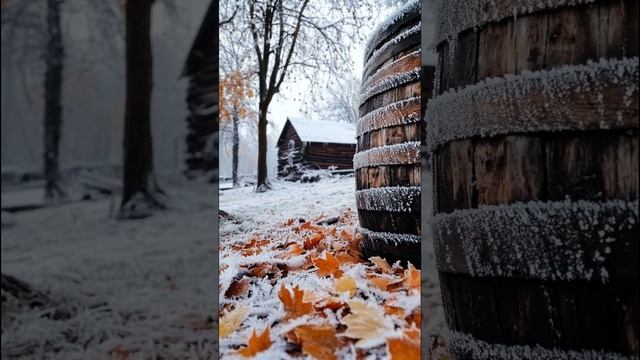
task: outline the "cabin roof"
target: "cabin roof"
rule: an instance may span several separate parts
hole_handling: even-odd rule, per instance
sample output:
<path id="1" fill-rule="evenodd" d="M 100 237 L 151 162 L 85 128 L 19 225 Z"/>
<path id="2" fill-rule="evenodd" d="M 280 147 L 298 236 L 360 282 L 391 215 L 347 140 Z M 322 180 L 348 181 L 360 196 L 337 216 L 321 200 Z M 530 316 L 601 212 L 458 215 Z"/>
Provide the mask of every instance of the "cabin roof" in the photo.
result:
<path id="1" fill-rule="evenodd" d="M 291 124 L 298 135 L 301 141 L 306 142 L 326 143 L 347 144 L 356 144 L 356 129 L 354 124 L 344 122 L 324 121 L 316 121 L 298 118 L 288 118 L 286 122 Z M 285 130 L 287 125 L 285 124 L 281 137 Z"/>
<path id="2" fill-rule="evenodd" d="M 218 34 L 218 1 L 212 0 L 204 16 L 203 20 L 196 36 L 193 42 L 182 69 L 181 76 L 184 77 L 193 75 L 204 63 L 212 61 L 206 56 L 212 53 L 217 52 L 218 44 L 217 38 Z"/>

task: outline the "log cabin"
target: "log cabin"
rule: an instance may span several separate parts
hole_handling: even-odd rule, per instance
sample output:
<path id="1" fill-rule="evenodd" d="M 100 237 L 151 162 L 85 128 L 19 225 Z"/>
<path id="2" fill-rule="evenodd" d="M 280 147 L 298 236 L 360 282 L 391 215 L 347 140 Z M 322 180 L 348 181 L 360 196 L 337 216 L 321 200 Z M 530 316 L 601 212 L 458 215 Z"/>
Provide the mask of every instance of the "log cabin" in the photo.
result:
<path id="1" fill-rule="evenodd" d="M 353 158 L 356 146 L 355 133 L 355 125 L 344 122 L 322 121 L 314 121 L 296 118 L 288 118 L 277 141 L 278 161 L 278 177 L 295 179 L 305 170 L 331 169 L 342 170 L 348 170 L 353 168 Z"/>
<path id="2" fill-rule="evenodd" d="M 185 175 L 190 176 L 200 172 L 209 172 L 217 169 L 218 163 L 218 31 L 218 5 L 216 1 L 212 1 L 207 11 L 185 62 L 181 76 L 189 79 L 186 100 L 188 106 L 189 114 L 186 119 L 188 126 L 188 131 L 186 137 L 186 166 Z"/>

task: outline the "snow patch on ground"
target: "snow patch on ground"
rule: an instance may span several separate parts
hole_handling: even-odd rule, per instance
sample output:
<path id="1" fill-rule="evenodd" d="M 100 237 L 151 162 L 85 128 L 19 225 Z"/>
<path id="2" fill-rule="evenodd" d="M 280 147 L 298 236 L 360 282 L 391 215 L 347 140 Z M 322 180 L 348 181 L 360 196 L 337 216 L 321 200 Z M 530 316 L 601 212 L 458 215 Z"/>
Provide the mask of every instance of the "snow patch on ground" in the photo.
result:
<path id="1" fill-rule="evenodd" d="M 54 359 L 96 359 L 108 357 L 110 352 L 130 353 L 133 358 L 210 358 L 217 346 L 214 285 L 217 223 L 215 186 L 208 184 L 197 184 L 175 179 L 162 182 L 171 198 L 170 210 L 159 212 L 146 219 L 121 221 L 109 217 L 110 199 L 87 202 L 76 202 L 12 214 L 16 225 L 2 229 L 2 273 L 13 275 L 50 295 L 54 299 L 73 311 L 68 320 L 54 320 L 41 317 L 43 310 L 30 310 L 9 306 L 2 309 L 2 341 L 3 357 Z"/>

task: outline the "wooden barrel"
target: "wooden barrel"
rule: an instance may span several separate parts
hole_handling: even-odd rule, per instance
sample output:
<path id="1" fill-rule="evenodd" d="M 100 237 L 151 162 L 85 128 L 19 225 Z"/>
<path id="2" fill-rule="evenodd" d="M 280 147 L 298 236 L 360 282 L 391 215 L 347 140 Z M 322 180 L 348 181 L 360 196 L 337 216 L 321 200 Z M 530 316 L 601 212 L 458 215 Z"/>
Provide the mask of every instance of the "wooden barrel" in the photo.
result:
<path id="1" fill-rule="evenodd" d="M 454 359 L 636 359 L 639 351 L 639 262 L 638 173 L 639 151 L 638 86 L 638 0 L 562 0 L 540 1 L 504 0 L 470 0 L 463 6 L 456 0 L 443 0 L 440 5 L 437 43 L 438 59 L 434 98 L 427 103 L 427 145 L 432 155 L 434 194 L 434 244 L 447 323 L 451 331 L 449 346 Z"/>
<path id="2" fill-rule="evenodd" d="M 420 204 L 421 200 L 420 151 L 421 136 L 424 127 L 421 122 L 420 74 L 421 60 L 420 44 L 421 24 L 421 1 L 410 1 L 379 26 L 369 40 L 365 52 L 361 97 L 357 127 L 357 143 L 354 165 L 356 177 L 356 200 L 363 239 L 363 252 L 366 257 L 381 256 L 390 261 L 407 260 L 416 266 L 420 266 Z"/>

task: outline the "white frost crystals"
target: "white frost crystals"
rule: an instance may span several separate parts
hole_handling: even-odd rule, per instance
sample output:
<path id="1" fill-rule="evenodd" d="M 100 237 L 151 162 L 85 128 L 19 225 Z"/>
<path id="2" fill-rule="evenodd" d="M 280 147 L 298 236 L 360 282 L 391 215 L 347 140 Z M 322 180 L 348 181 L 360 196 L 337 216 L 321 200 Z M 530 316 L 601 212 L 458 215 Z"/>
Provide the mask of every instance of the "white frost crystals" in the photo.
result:
<path id="1" fill-rule="evenodd" d="M 450 331 L 449 348 L 452 355 L 461 358 L 470 358 L 480 360 L 555 360 L 559 359 L 564 360 L 633 360 L 634 356 L 626 356 L 618 353 L 592 350 L 574 350 L 548 349 L 538 345 L 533 346 L 521 345 L 513 345 L 493 344 L 477 339 L 470 335 L 454 331 Z"/>
<path id="2" fill-rule="evenodd" d="M 445 40 L 455 38 L 456 35 L 468 29 L 477 28 L 491 22 L 496 22 L 511 16 L 515 17 L 545 10 L 549 10 L 561 7 L 592 3 L 597 0 L 515 0 L 503 2 L 492 0 L 440 0 L 438 8 L 438 23 L 436 27 L 437 31 L 435 46 Z"/>
<path id="3" fill-rule="evenodd" d="M 520 74 L 486 79 L 457 91 L 452 90 L 430 100 L 425 115 L 427 122 L 427 143 L 430 151 L 449 141 L 477 136 L 488 137 L 506 133 L 619 128 L 638 128 L 638 103 L 639 61 L 638 57 L 618 59 L 602 59 L 581 65 L 569 65 L 549 70 L 532 72 L 524 71 Z"/>
<path id="4" fill-rule="evenodd" d="M 405 4 L 389 16 L 372 31 L 372 34 L 368 40 L 365 48 L 367 52 L 389 36 L 390 32 L 394 25 L 406 17 L 410 16 L 413 14 L 421 14 L 422 6 L 422 2 L 419 0 L 410 0 Z"/>
<path id="5" fill-rule="evenodd" d="M 406 212 L 419 211 L 421 202 L 421 188 L 418 186 L 403 187 L 402 185 L 395 187 L 385 187 L 365 189 L 356 191 L 356 203 L 360 209 L 375 211 Z"/>
<path id="6" fill-rule="evenodd" d="M 476 276 L 526 277 L 544 280 L 588 280 L 606 283 L 610 277 L 633 277 L 634 270 L 625 268 L 611 262 L 610 257 L 616 258 L 620 255 L 611 252 L 611 248 L 630 253 L 632 245 L 628 240 L 632 233 L 638 229 L 639 201 L 609 200 L 600 202 L 580 200 L 576 201 L 566 200 L 551 202 L 535 201 L 505 205 L 483 206 L 477 209 L 457 210 L 451 213 L 436 215 L 433 220 L 434 244 L 438 269 L 442 271 L 461 272 Z"/>
<path id="7" fill-rule="evenodd" d="M 354 165 L 354 170 L 364 167 L 372 166 L 387 165 L 415 164 L 420 162 L 420 141 L 409 142 L 372 148 L 355 154 L 353 159 Z"/>
<path id="8" fill-rule="evenodd" d="M 392 243 L 396 245 L 406 243 L 421 243 L 421 236 L 419 235 L 400 233 L 378 232 L 374 231 L 364 228 L 359 228 L 363 236 L 375 242 L 381 242 Z"/>
<path id="9" fill-rule="evenodd" d="M 383 128 L 408 124 L 420 121 L 420 113 L 412 111 L 407 113 L 406 109 L 411 106 L 415 105 L 420 106 L 420 97 L 413 97 L 411 98 L 395 102 L 383 107 L 377 109 L 360 118 L 357 123 L 357 127 L 356 136 L 360 136 L 364 133 Z"/>
<path id="10" fill-rule="evenodd" d="M 407 72 L 388 75 L 377 82 L 364 89 L 361 94 L 361 105 L 373 96 L 408 83 L 420 80 L 421 69 L 419 67 Z"/>

